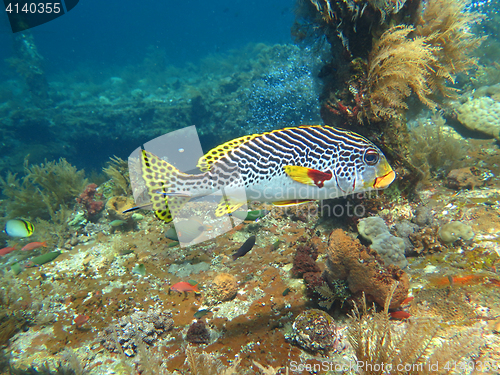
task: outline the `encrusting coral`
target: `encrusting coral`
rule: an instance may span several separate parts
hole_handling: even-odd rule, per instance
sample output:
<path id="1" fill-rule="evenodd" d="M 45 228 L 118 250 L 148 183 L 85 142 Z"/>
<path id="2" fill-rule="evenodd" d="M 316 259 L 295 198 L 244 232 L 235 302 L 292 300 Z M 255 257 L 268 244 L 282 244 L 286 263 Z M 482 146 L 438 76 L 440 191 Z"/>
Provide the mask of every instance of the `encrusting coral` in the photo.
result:
<path id="1" fill-rule="evenodd" d="M 328 278 L 332 280 L 337 279 L 346 280 L 349 288 L 355 297 L 361 297 L 364 293 L 370 302 L 373 301 L 383 307 L 386 299 L 390 292 L 390 288 L 393 283 L 397 281 L 398 285 L 391 300 L 390 308 L 393 309 L 399 307 L 408 294 L 409 282 L 408 275 L 397 266 L 390 265 L 386 266 L 376 253 L 365 247 L 356 239 L 352 239 L 341 229 L 336 229 L 331 234 L 329 239 L 328 254 Z"/>

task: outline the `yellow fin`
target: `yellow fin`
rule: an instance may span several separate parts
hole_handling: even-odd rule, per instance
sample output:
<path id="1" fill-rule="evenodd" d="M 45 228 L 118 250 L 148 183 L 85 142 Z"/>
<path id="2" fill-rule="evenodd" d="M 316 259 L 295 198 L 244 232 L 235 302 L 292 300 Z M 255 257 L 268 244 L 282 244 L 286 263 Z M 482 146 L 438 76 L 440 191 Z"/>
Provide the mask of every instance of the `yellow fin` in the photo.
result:
<path id="1" fill-rule="evenodd" d="M 245 204 L 247 202 L 233 202 L 223 197 L 219 203 L 216 209 L 215 214 L 216 217 L 220 217 L 226 214 L 229 214 L 235 211 Z"/>
<path id="2" fill-rule="evenodd" d="M 172 221 L 173 217 L 177 216 L 184 205 L 189 201 L 190 197 L 174 196 L 168 196 L 167 194 L 172 187 L 170 181 L 181 173 L 178 169 L 148 151 L 142 150 L 142 161 L 141 165 L 142 171 L 142 176 L 146 185 L 153 209 L 157 218 L 166 222 Z"/>
<path id="3" fill-rule="evenodd" d="M 287 206 L 298 205 L 313 201 L 315 201 L 312 199 L 305 199 L 301 200 L 288 200 L 272 202 L 271 203 L 276 206 Z"/>
<path id="4" fill-rule="evenodd" d="M 333 175 L 331 171 L 325 172 L 320 171 L 315 169 L 305 167 L 288 165 L 284 167 L 285 173 L 295 181 L 304 184 L 312 186 L 323 187 L 325 181 L 332 179 Z"/>
<path id="5" fill-rule="evenodd" d="M 210 170 L 211 166 L 216 162 L 225 156 L 229 152 L 240 145 L 244 143 L 261 135 L 262 134 L 253 134 L 233 139 L 233 140 L 224 143 L 214 148 L 209 151 L 203 156 L 198 160 L 197 167 L 203 172 Z"/>

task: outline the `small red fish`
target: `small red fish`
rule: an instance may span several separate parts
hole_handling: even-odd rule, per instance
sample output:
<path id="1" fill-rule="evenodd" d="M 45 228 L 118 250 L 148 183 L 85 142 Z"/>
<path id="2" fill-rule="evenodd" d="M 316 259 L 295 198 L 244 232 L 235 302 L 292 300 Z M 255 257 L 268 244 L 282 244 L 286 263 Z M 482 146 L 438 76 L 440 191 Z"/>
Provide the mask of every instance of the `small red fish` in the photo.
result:
<path id="1" fill-rule="evenodd" d="M 88 315 L 84 315 L 80 314 L 74 320 L 74 322 L 77 328 L 79 328 L 89 320 L 89 316 Z"/>
<path id="2" fill-rule="evenodd" d="M 406 300 L 405 298 L 401 304 L 403 306 L 410 304 L 411 300 L 412 302 L 414 298 L 413 296 L 409 296 L 411 297 L 407 297 Z"/>
<path id="3" fill-rule="evenodd" d="M 11 252 L 16 250 L 17 242 L 14 246 L 8 247 L 7 247 L 0 249 L 0 256 L 3 256 Z"/>
<path id="4" fill-rule="evenodd" d="M 27 244 L 23 247 L 21 249 L 22 251 L 26 251 L 33 250 L 40 247 L 46 247 L 48 246 L 46 241 L 42 242 L 32 242 Z"/>
<path id="5" fill-rule="evenodd" d="M 391 319 L 400 320 L 408 319 L 412 315 L 404 311 L 398 310 L 400 311 L 395 311 L 389 312 L 389 314 L 391 317 Z"/>
<path id="6" fill-rule="evenodd" d="M 182 293 L 182 292 L 186 293 L 190 291 L 192 291 L 196 293 L 197 294 L 201 294 L 201 293 L 198 288 L 198 284 L 193 285 L 188 282 L 179 282 L 171 286 L 169 292 L 172 291 L 176 291 Z"/>

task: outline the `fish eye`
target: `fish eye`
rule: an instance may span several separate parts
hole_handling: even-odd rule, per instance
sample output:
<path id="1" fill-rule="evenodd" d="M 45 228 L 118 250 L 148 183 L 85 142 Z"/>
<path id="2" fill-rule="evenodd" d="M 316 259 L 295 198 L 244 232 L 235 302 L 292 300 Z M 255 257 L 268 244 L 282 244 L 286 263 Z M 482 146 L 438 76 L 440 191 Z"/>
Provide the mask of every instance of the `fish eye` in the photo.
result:
<path id="1" fill-rule="evenodd" d="M 380 158 L 379 153 L 374 149 L 367 149 L 364 154 L 363 159 L 365 163 L 371 166 L 375 165 L 379 160 Z"/>

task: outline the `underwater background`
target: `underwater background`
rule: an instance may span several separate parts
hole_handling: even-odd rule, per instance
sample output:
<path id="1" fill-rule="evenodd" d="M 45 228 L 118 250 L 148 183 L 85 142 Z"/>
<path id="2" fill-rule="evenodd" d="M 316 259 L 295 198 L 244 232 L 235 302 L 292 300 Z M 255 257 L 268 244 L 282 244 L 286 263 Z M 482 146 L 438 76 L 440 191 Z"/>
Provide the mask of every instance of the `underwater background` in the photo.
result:
<path id="1" fill-rule="evenodd" d="M 130 2 L 84 0 L 62 17 L 24 32 L 12 33 L 6 14 L 0 21 L 0 225 L 6 229 L 0 235 L 0 374 L 382 374 L 500 374 L 500 47 L 498 1 L 430 0 L 307 0 L 180 2 Z M 216 219 L 204 216 L 204 205 L 193 208 L 182 229 L 159 220 L 151 210 L 134 210 L 134 186 L 141 185 L 141 171 L 128 164 L 128 156 L 144 142 L 195 124 L 204 152 L 238 137 L 292 126 L 326 124 L 359 133 L 379 147 L 396 173 L 396 179 L 386 190 L 284 207 L 249 201 L 248 211 L 234 213 L 242 221 L 228 232 L 197 244 L 197 240 L 215 232 Z M 182 247 L 182 235 L 194 243 Z"/>

